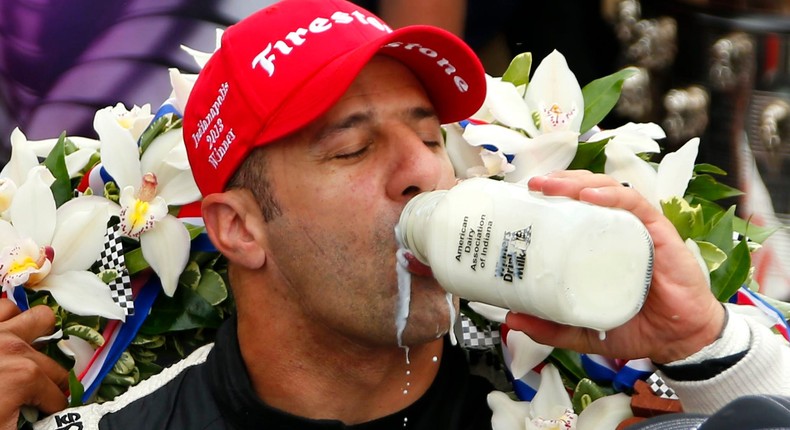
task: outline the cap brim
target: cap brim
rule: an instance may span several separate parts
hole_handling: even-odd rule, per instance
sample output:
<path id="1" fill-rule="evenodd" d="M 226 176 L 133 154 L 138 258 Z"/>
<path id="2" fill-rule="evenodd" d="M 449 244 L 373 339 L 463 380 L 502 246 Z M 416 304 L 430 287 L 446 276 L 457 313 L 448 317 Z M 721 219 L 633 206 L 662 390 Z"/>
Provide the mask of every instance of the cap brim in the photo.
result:
<path id="1" fill-rule="evenodd" d="M 464 43 L 448 32 L 430 26 L 408 26 L 400 29 L 358 47 L 332 60 L 287 97 L 286 101 L 272 115 L 259 134 L 257 144 L 267 143 L 285 136 L 305 126 L 330 109 L 344 93 L 373 56 L 380 54 L 392 57 L 400 61 L 414 73 L 423 85 L 443 124 L 462 120 L 475 113 L 485 98 L 485 81 L 483 68 L 473 51 Z M 391 48 L 385 46 L 394 43 L 413 46 L 423 46 L 438 54 L 438 58 L 424 54 L 417 49 Z M 458 90 L 456 76 L 460 77 L 469 88 L 466 92 Z M 446 57 L 455 73 L 448 73 L 448 65 L 441 66 L 439 61 Z"/>

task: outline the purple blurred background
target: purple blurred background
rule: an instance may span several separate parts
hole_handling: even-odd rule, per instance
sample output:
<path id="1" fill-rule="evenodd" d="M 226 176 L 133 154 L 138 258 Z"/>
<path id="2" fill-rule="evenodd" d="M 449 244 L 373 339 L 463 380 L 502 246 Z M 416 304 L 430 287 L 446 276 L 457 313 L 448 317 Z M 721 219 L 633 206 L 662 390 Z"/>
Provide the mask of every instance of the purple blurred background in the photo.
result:
<path id="1" fill-rule="evenodd" d="M 93 136 L 92 119 L 97 109 L 122 101 L 127 105 L 151 103 L 154 111 L 171 92 L 167 68 L 174 67 L 192 74 L 198 69 L 191 57 L 178 47 L 182 44 L 204 51 L 213 51 L 215 43 L 215 28 L 226 26 L 271 2 L 244 0 L 134 0 L 112 1 L 78 0 L 59 1 L 43 0 L 1 0 L 0 5 L 0 165 L 6 162 L 9 155 L 8 139 L 13 128 L 19 125 L 30 140 L 55 137 L 65 130 L 70 135 Z"/>

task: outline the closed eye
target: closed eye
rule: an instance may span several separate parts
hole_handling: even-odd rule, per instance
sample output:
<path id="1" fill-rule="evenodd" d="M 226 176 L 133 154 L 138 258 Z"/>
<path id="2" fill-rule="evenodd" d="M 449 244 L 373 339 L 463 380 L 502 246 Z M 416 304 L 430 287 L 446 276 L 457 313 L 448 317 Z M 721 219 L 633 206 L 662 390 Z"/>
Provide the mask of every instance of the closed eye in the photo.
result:
<path id="1" fill-rule="evenodd" d="M 347 153 L 343 153 L 335 155 L 334 158 L 343 160 L 348 159 L 352 159 L 360 157 L 366 153 L 369 147 L 370 146 L 365 146 L 354 152 Z"/>

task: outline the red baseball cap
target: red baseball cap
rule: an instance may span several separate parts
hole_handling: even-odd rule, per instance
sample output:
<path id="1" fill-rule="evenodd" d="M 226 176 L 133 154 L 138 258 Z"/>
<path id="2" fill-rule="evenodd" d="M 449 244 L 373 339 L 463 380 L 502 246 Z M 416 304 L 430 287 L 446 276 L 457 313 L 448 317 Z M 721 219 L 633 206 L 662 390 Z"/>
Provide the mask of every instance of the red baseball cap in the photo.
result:
<path id="1" fill-rule="evenodd" d="M 484 70 L 474 52 L 459 38 L 444 30 L 428 26 L 410 26 L 393 31 L 377 17 L 364 9 L 343 0 L 283 0 L 246 18 L 225 31 L 219 48 L 201 71 L 188 99 L 183 118 L 184 141 L 195 180 L 203 195 L 223 191 L 227 182 L 252 149 L 272 142 L 302 128 L 331 108 L 373 56 L 379 54 L 395 58 L 412 70 L 424 86 L 441 122 L 446 123 L 462 120 L 475 113 L 484 100 L 486 92 Z"/>

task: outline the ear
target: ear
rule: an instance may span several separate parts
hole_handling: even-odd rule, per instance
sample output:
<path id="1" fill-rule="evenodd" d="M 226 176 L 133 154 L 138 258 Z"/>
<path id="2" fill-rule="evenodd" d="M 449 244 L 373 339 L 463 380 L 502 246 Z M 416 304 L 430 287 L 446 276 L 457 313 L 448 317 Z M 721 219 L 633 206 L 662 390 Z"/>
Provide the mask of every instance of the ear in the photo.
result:
<path id="1" fill-rule="evenodd" d="M 258 203 L 249 191 L 245 189 L 234 189 L 223 192 L 211 194 L 205 197 L 202 202 L 202 214 L 207 232 L 212 243 L 228 260 L 249 269 L 257 269 L 263 266 L 266 261 L 264 220 Z"/>

